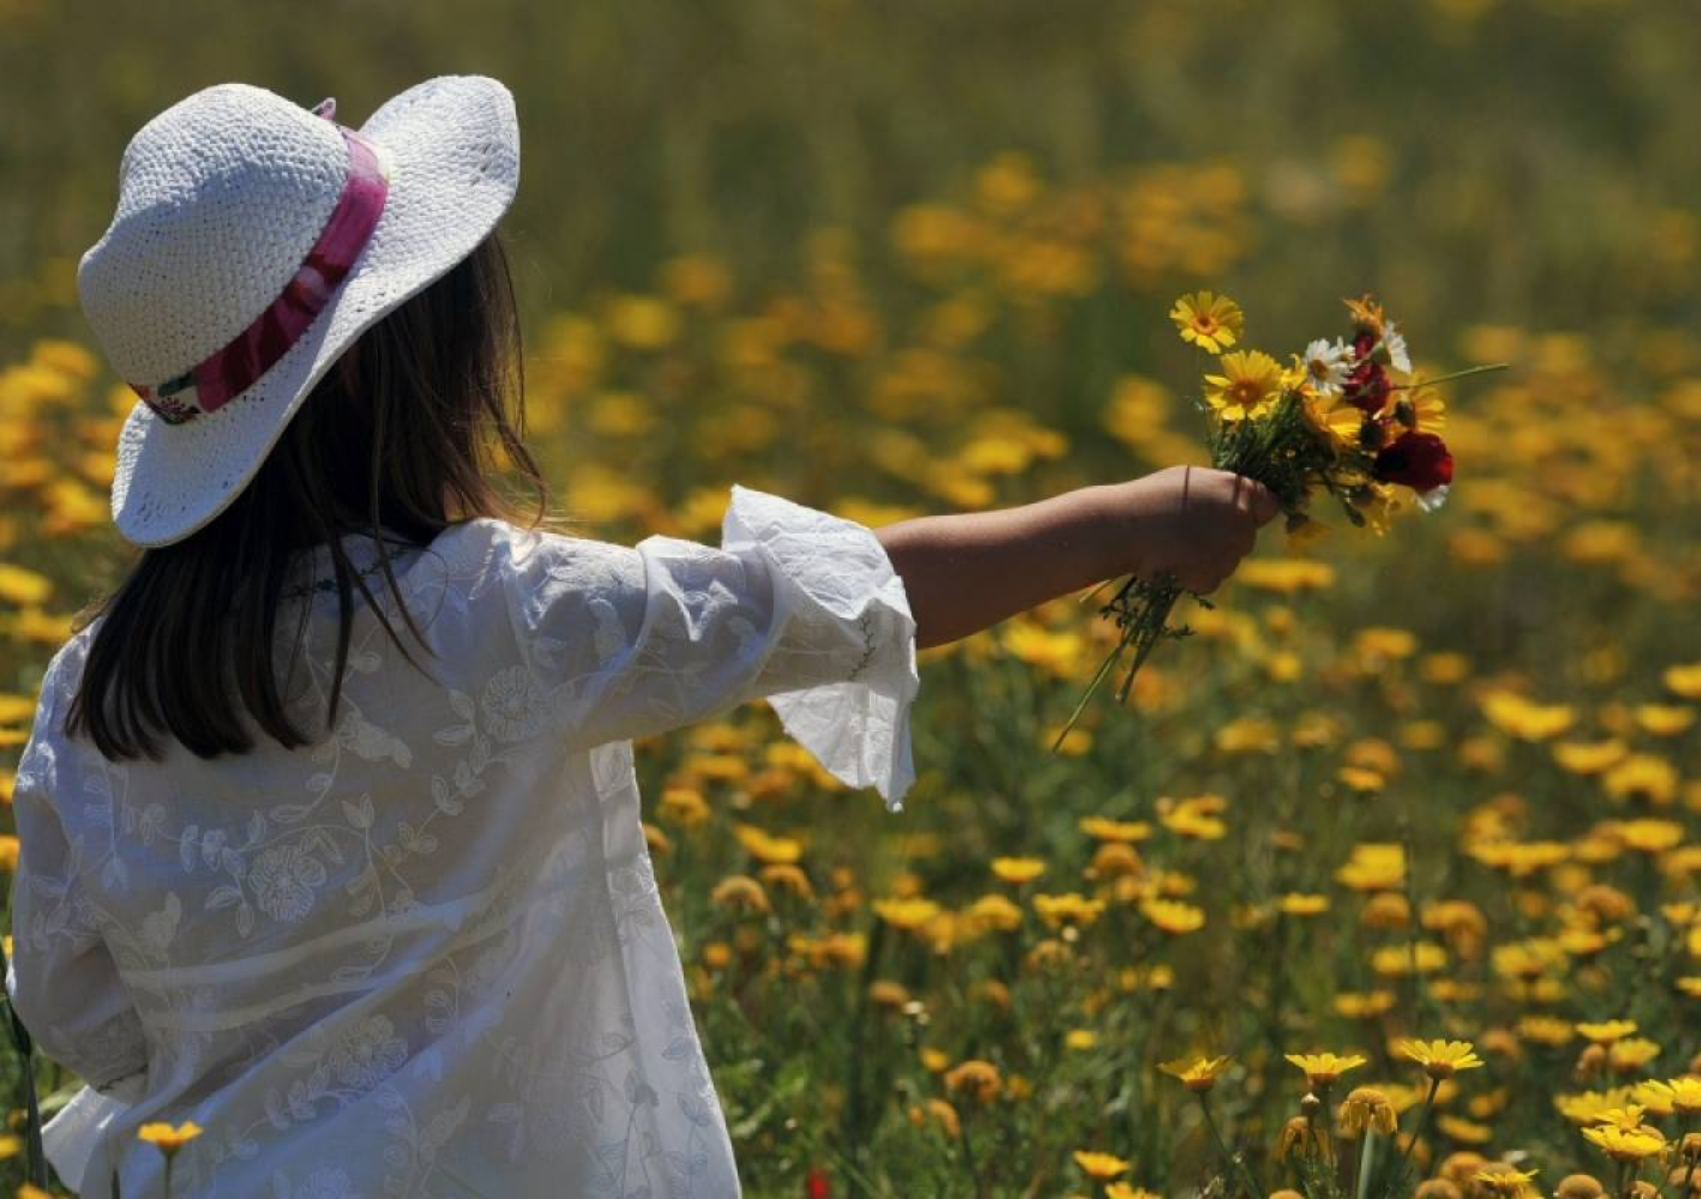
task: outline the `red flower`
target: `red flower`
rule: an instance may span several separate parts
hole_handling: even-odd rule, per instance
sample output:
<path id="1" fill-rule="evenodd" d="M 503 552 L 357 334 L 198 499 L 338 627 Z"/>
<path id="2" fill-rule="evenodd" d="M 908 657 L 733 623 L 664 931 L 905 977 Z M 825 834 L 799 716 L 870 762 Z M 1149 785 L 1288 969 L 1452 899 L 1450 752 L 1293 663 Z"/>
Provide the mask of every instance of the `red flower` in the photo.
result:
<path id="1" fill-rule="evenodd" d="M 1344 400 L 1369 415 L 1374 415 L 1382 410 L 1392 389 L 1384 368 L 1377 362 L 1367 359 L 1359 363 L 1348 376 L 1344 389 Z"/>
<path id="2" fill-rule="evenodd" d="M 830 1199 L 831 1190 L 828 1178 L 819 1167 L 811 1167 L 806 1179 L 806 1185 L 807 1199 Z"/>
<path id="3" fill-rule="evenodd" d="M 1374 477 L 1380 481 L 1408 486 L 1421 493 L 1450 484 L 1453 476 L 1453 460 L 1443 440 L 1433 433 L 1408 432 L 1377 452 L 1373 469 Z"/>

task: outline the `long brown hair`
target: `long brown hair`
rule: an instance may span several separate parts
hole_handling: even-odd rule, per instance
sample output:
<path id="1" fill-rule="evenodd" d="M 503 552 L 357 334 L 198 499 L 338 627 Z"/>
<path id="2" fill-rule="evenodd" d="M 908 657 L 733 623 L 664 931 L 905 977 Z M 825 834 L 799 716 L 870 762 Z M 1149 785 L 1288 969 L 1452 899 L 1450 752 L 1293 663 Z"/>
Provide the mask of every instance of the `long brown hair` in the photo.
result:
<path id="1" fill-rule="evenodd" d="M 116 591 L 78 613 L 78 628 L 104 618 L 94 631 L 78 694 L 67 712 L 67 734 L 87 733 L 108 760 L 162 756 L 158 735 L 164 731 L 202 759 L 253 748 L 238 702 L 263 732 L 290 749 L 319 739 L 291 721 L 273 659 L 278 610 L 294 557 L 309 546 L 324 545 L 330 553 L 339 603 L 337 654 L 325 728 L 334 728 L 350 640 L 354 589 L 358 588 L 405 658 L 422 671 L 345 552 L 341 538 L 356 531 L 375 537 L 384 579 L 413 637 L 430 650 L 400 595 L 385 539 L 425 546 L 450 524 L 482 516 L 516 519 L 518 503 L 495 483 L 500 468 L 509 467 L 536 495 L 531 528 L 546 520 L 548 487 L 524 444 L 523 349 L 507 255 L 496 232 L 446 273 L 366 331 L 312 390 L 247 488 L 216 518 L 181 542 L 144 550 Z"/>

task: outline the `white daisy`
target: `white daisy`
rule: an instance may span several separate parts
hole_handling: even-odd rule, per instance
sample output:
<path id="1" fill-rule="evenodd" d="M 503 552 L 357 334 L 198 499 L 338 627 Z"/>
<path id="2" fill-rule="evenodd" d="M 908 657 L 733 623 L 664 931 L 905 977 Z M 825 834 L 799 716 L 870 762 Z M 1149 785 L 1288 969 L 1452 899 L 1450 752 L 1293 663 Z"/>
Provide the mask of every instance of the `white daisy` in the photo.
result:
<path id="1" fill-rule="evenodd" d="M 1352 365 L 1352 348 L 1338 338 L 1334 344 L 1319 338 L 1308 345 L 1303 356 L 1303 363 L 1308 380 L 1317 395 L 1323 398 L 1332 398 L 1341 395 Z"/>
<path id="2" fill-rule="evenodd" d="M 1444 484 L 1428 491 L 1417 494 L 1417 501 L 1421 509 L 1427 512 L 1438 510 L 1445 504 L 1450 489 L 1449 485 Z"/>
<path id="3" fill-rule="evenodd" d="M 1406 342 L 1402 334 L 1398 332 L 1394 320 L 1385 321 L 1382 337 L 1383 343 L 1388 352 L 1391 364 L 1398 370 L 1409 373 L 1412 369 Z"/>

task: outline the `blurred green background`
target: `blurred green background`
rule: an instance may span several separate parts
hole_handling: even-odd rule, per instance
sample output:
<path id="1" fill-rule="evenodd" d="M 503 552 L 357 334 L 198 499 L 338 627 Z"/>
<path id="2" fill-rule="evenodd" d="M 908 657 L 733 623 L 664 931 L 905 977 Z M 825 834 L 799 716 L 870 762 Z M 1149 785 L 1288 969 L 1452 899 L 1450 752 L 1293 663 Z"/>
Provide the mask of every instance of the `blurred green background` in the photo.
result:
<path id="1" fill-rule="evenodd" d="M 309 105 L 334 93 L 342 120 L 356 126 L 387 97 L 434 73 L 491 73 L 516 92 L 523 139 L 523 187 L 505 227 L 521 249 L 520 287 L 532 322 L 601 288 L 648 286 L 662 257 L 679 250 L 719 251 L 751 287 L 795 273 L 803 231 L 835 224 L 877 241 L 900 205 L 965 193 L 974 170 L 999 151 L 1025 151 L 1043 176 L 1068 185 L 1136 163 L 1225 158 L 1245 169 L 1257 214 L 1302 235 L 1265 236 L 1228 286 L 1266 320 L 1311 330 L 1342 288 L 1371 288 L 1393 296 L 1413 333 L 1479 319 L 1552 327 L 1693 319 L 1700 172 L 1692 125 L 1701 104 L 1701 12 L 1691 0 L 1387 0 L 1188 0 L 1184 2 L 936 0 L 920 3 L 838 0 L 627 0 L 580 3 L 345 0 L 315 4 L 0 0 L 0 305 L 8 350 L 30 335 L 83 332 L 68 293 L 75 260 L 103 231 L 116 199 L 116 164 L 127 139 L 152 115 L 204 85 L 242 79 Z"/>

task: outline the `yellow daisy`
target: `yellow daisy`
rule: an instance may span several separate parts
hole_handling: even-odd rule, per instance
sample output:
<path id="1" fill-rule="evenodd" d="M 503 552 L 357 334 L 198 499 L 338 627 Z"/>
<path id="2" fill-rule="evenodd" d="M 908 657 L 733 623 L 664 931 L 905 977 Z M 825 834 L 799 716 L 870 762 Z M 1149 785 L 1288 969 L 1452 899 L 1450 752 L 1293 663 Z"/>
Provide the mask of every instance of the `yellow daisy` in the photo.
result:
<path id="1" fill-rule="evenodd" d="M 1101 1152 L 1076 1150 L 1073 1155 L 1076 1164 L 1090 1177 L 1097 1180 L 1108 1180 L 1127 1172 L 1130 1167 L 1130 1163 L 1113 1155 Z"/>
<path id="2" fill-rule="evenodd" d="M 1536 1191 L 1530 1184 L 1537 1175 L 1537 1170 L 1522 1172 L 1511 1166 L 1497 1163 L 1474 1173 L 1472 1181 L 1479 1184 L 1491 1194 L 1512 1199 Z"/>
<path id="3" fill-rule="evenodd" d="M 1358 1136 L 1368 1128 L 1384 1135 L 1391 1135 L 1397 1130 L 1398 1116 L 1386 1092 L 1370 1087 L 1359 1087 L 1350 1092 L 1341 1107 L 1339 1117 L 1343 1132 L 1351 1136 Z"/>
<path id="4" fill-rule="evenodd" d="M 1421 1065 L 1430 1078 L 1439 1079 L 1451 1078 L 1457 1071 L 1484 1066 L 1484 1062 L 1476 1056 L 1473 1046 L 1470 1042 L 1437 1040 L 1433 1041 L 1407 1040 L 1400 1046 L 1402 1054 Z"/>
<path id="5" fill-rule="evenodd" d="M 1623 1162 L 1636 1162 L 1662 1153 L 1668 1147 L 1664 1135 L 1652 1127 L 1625 1128 L 1607 1125 L 1583 1129 L 1584 1137 L 1602 1148 L 1611 1159 Z"/>
<path id="6" fill-rule="evenodd" d="M 1046 864 L 1043 860 L 1034 858 L 1008 857 L 993 858 L 990 869 L 999 880 L 1015 884 L 1031 882 L 1045 872 Z"/>
<path id="7" fill-rule="evenodd" d="M 1208 290 L 1178 298 L 1169 315 L 1177 326 L 1183 340 L 1199 346 L 1208 352 L 1215 353 L 1235 344 L 1244 329 L 1244 316 L 1238 304 L 1227 296 L 1217 295 Z"/>
<path id="8" fill-rule="evenodd" d="M 1161 1071 L 1178 1079 L 1193 1093 L 1203 1093 L 1212 1089 L 1216 1080 L 1224 1073 L 1231 1063 L 1231 1059 L 1225 1055 L 1213 1058 L 1195 1057 L 1183 1057 L 1159 1065 Z"/>
<path id="9" fill-rule="evenodd" d="M 1225 421 L 1237 421 L 1261 416 L 1268 412 L 1280 395 L 1284 373 L 1282 367 L 1273 357 L 1259 351 L 1225 353 L 1219 360 L 1224 375 L 1207 375 L 1205 400 L 1217 415 Z"/>
<path id="10" fill-rule="evenodd" d="M 1597 1023 L 1577 1023 L 1576 1028 L 1578 1033 L 1596 1044 L 1609 1045 L 1638 1031 L 1637 1022 L 1629 1020 L 1611 1020 Z"/>
<path id="11" fill-rule="evenodd" d="M 1300 1069 L 1306 1074 L 1308 1085 L 1314 1088 L 1326 1087 L 1338 1080 L 1341 1075 L 1365 1064 L 1367 1059 L 1358 1055 L 1341 1056 L 1332 1053 L 1286 1054 L 1286 1060 Z"/>
<path id="12" fill-rule="evenodd" d="M 175 1127 L 168 1123 L 160 1122 L 142 1124 L 136 1134 L 138 1139 L 155 1146 L 168 1157 L 174 1154 L 190 1141 L 201 1135 L 203 1129 L 192 1121 L 187 1121 Z"/>
<path id="13" fill-rule="evenodd" d="M 1304 411 L 1312 426 L 1326 437 L 1336 450 L 1357 447 L 1360 442 L 1366 418 L 1361 410 L 1350 404 L 1309 396 L 1305 400 Z"/>

